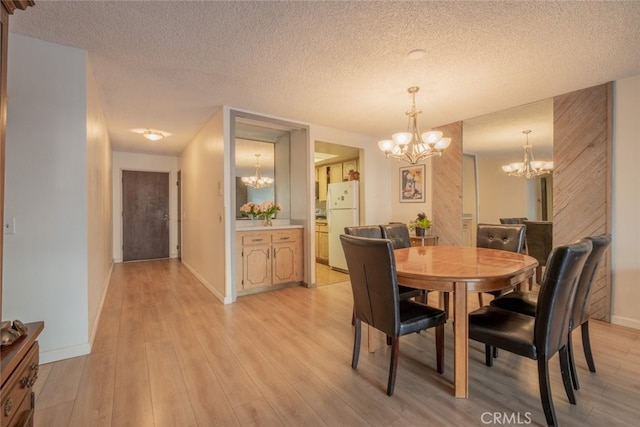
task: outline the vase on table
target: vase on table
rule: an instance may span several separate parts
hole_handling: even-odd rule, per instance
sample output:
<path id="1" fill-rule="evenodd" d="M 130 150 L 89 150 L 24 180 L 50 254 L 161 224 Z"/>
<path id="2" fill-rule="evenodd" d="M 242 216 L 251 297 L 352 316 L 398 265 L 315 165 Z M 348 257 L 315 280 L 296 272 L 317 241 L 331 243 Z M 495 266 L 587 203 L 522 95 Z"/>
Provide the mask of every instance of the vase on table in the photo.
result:
<path id="1" fill-rule="evenodd" d="M 425 236 L 426 233 L 426 229 L 425 228 L 417 227 L 415 229 L 416 236 Z"/>
<path id="2" fill-rule="evenodd" d="M 264 225 L 267 226 L 271 226 L 273 225 L 272 220 L 272 215 L 267 214 L 267 215 L 264 216 Z"/>

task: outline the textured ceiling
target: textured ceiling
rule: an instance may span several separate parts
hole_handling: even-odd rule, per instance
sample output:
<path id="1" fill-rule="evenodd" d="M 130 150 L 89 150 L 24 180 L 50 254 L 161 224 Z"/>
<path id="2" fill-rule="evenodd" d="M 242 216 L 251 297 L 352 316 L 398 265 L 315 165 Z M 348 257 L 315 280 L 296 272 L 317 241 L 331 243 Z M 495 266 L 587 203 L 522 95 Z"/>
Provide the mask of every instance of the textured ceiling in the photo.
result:
<path id="1" fill-rule="evenodd" d="M 224 105 L 268 115 L 371 135 L 372 143 L 406 127 L 404 112 L 411 106 L 407 86 L 420 86 L 416 105 L 424 111 L 419 120 L 423 132 L 430 127 L 477 116 L 640 73 L 640 2 L 301 2 L 91 1 L 73 2 L 36 0 L 36 6 L 12 15 L 9 31 L 44 40 L 87 50 L 97 80 L 113 148 L 117 150 L 177 155 L 201 128 L 217 106 Z M 154 128 L 172 135 L 154 144 L 128 131 L 133 128 Z M 426 57 L 416 60 L 407 58 L 412 49 L 425 49 Z"/>

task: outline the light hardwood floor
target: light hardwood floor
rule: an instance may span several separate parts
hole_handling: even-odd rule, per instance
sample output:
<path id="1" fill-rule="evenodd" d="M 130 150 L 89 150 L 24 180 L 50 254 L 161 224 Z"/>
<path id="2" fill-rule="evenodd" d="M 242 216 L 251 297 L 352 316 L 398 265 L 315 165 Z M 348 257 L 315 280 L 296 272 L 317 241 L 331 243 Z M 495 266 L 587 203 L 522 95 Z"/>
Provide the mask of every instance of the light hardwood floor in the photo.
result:
<path id="1" fill-rule="evenodd" d="M 321 286 L 330 285 L 347 281 L 349 280 L 348 274 L 343 273 L 339 271 L 331 269 L 327 264 L 316 263 L 316 286 Z"/>
<path id="2" fill-rule="evenodd" d="M 470 342 L 470 391 L 468 401 L 452 397 L 452 324 L 446 326 L 445 374 L 436 374 L 433 330 L 401 338 L 398 378 L 393 398 L 385 395 L 389 356 L 386 345 L 374 353 L 367 353 L 365 333 L 358 371 L 350 369 L 353 335 L 351 320 L 352 299 L 348 282 L 311 289 L 297 287 L 242 297 L 234 304 L 223 306 L 177 260 L 116 264 L 91 355 L 42 365 L 36 387 L 35 426 L 279 426 L 359 426 L 424 426 L 543 425 L 545 420 L 539 400 L 535 362 L 503 351 L 492 368 L 484 366 L 484 345 Z M 553 397 L 561 426 L 636 426 L 640 417 L 640 331 L 594 321 L 591 330 L 597 373 L 588 373 L 577 331 L 574 340 L 581 389 L 577 393 L 578 405 L 570 405 L 564 395 L 557 358 L 551 361 Z"/>

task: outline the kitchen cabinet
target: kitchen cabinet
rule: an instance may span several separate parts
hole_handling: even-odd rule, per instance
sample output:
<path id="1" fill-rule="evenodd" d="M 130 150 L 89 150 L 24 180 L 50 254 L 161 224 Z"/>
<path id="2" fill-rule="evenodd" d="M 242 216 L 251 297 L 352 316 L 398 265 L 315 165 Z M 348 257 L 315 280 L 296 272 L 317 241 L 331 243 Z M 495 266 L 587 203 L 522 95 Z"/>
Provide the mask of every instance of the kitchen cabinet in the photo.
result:
<path id="1" fill-rule="evenodd" d="M 237 246 L 238 250 L 237 267 L 237 289 L 239 293 L 243 291 L 261 289 L 267 290 L 271 286 L 302 282 L 303 278 L 303 244 L 302 229 L 287 229 L 268 231 L 243 231 L 237 233 Z"/>
<path id="2" fill-rule="evenodd" d="M 348 181 L 349 177 L 349 172 L 352 171 L 358 171 L 357 164 L 357 159 L 353 159 L 353 160 L 343 162 L 342 165 L 343 175 L 343 179 Z"/>
<path id="3" fill-rule="evenodd" d="M 353 159 L 348 161 L 328 164 L 316 167 L 316 180 L 318 183 L 318 201 L 326 201 L 328 186 L 329 183 L 343 182 L 348 180 L 349 170 L 358 171 L 357 165 L 359 160 Z"/>
<path id="4" fill-rule="evenodd" d="M 316 168 L 317 172 L 317 177 L 319 187 L 318 188 L 318 201 L 326 201 L 328 184 L 327 166 L 321 166 Z"/>
<path id="5" fill-rule="evenodd" d="M 316 244 L 315 246 L 316 262 L 328 265 L 329 240 L 328 237 L 328 225 L 327 221 L 316 221 L 315 231 L 316 233 Z"/>

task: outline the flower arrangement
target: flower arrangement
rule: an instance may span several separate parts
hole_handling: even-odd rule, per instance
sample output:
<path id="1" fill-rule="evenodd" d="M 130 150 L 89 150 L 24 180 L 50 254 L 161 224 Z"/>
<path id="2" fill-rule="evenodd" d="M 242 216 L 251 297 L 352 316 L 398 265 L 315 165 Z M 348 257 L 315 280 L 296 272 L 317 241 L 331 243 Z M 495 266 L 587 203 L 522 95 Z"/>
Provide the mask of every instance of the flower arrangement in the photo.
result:
<path id="1" fill-rule="evenodd" d="M 249 202 L 241 206 L 240 211 L 251 219 L 257 218 L 260 214 L 260 205 L 252 202 Z"/>
<path id="2" fill-rule="evenodd" d="M 409 223 L 409 228 L 411 231 L 416 230 L 416 234 L 424 234 L 424 231 L 429 229 L 432 225 L 432 221 L 428 219 L 428 218 L 424 212 L 418 213 L 416 219 Z"/>
<path id="3" fill-rule="evenodd" d="M 276 213 L 282 210 L 282 205 L 272 201 L 270 202 L 265 202 L 258 204 L 253 202 L 249 202 L 240 207 L 240 211 L 251 219 L 264 217 L 266 225 L 271 225 L 271 220 Z"/>
<path id="4" fill-rule="evenodd" d="M 263 203 L 259 205 L 259 216 L 263 216 L 267 219 L 272 217 L 283 208 L 281 204 L 276 204 L 276 203 L 272 201 L 270 202 L 263 202 Z"/>

